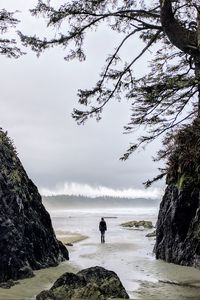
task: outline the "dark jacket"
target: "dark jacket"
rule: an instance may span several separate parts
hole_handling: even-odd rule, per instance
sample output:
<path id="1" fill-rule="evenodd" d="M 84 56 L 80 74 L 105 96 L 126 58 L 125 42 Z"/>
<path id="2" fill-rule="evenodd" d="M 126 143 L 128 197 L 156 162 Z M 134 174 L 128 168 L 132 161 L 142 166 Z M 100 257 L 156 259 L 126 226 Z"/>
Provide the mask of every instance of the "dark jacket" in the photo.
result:
<path id="1" fill-rule="evenodd" d="M 103 220 L 101 220 L 99 224 L 99 229 L 101 232 L 105 232 L 107 230 L 107 226 L 105 221 Z"/>

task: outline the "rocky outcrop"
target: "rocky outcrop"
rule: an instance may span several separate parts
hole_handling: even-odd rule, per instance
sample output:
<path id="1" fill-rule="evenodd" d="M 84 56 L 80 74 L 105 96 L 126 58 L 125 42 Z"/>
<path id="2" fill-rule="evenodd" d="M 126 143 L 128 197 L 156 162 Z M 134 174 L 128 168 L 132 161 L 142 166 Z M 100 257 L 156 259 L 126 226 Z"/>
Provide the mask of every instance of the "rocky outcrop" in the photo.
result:
<path id="1" fill-rule="evenodd" d="M 180 188 L 172 184 L 170 184 L 167 188 L 164 196 L 160 205 L 160 208 L 157 225 L 157 235 L 155 249 L 156 258 L 182 265 L 192 266 L 200 268 L 200 189 L 197 187 L 190 187 Z"/>
<path id="2" fill-rule="evenodd" d="M 68 252 L 64 245 L 56 239 L 52 226 L 50 217 L 48 213 L 45 209 L 42 203 L 41 197 L 36 187 L 28 177 L 19 159 L 11 141 L 4 132 L 0 129 L 0 282 L 4 282 L 10 279 L 16 279 L 29 277 L 33 276 L 32 268 L 34 270 L 56 265 L 61 261 L 68 259 Z"/>
<path id="3" fill-rule="evenodd" d="M 132 221 L 126 222 L 121 224 L 122 227 L 129 228 L 140 228 L 149 229 L 153 228 L 153 225 L 151 221 L 146 221 L 143 220 L 139 221 Z"/>
<path id="4" fill-rule="evenodd" d="M 36 300 L 53 300 L 76 299 L 90 299 L 95 300 L 100 299 L 102 300 L 110 298 L 115 298 L 130 299 L 124 288 L 117 275 L 112 271 L 107 270 L 101 267 L 90 267 L 92 268 L 85 269 L 81 271 L 76 274 L 70 273 L 66 273 L 61 276 L 54 284 L 50 290 L 46 291 L 42 291 L 36 298 Z"/>
<path id="5" fill-rule="evenodd" d="M 193 266 L 200 268 L 200 171 L 200 119 L 196 118 L 191 124 L 186 125 L 180 130 L 173 135 L 169 135 L 165 142 L 166 148 L 160 152 L 161 156 L 167 158 L 166 170 L 167 175 L 166 179 L 167 187 L 164 196 L 160 205 L 160 208 L 157 225 L 157 235 L 155 247 L 155 253 L 157 258 L 170 262 L 182 265 Z"/>
<path id="6" fill-rule="evenodd" d="M 156 230 L 153 231 L 145 235 L 145 237 L 156 237 Z"/>

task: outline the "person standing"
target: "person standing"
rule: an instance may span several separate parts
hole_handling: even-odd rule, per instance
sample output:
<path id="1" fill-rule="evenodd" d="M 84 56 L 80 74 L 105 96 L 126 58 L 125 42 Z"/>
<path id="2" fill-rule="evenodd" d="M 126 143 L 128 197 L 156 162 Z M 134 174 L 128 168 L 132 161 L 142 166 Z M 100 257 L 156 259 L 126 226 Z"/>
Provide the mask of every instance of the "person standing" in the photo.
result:
<path id="1" fill-rule="evenodd" d="M 107 229 L 107 225 L 103 217 L 102 217 L 100 222 L 99 225 L 99 229 L 101 233 L 101 243 L 105 243 L 105 232 Z"/>

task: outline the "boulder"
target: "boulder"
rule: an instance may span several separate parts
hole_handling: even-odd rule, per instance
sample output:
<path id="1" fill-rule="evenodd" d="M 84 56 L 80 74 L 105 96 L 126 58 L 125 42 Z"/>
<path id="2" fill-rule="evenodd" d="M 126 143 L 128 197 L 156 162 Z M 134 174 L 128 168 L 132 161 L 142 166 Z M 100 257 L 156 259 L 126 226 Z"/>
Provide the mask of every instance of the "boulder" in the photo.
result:
<path id="1" fill-rule="evenodd" d="M 66 246 L 68 246 L 72 247 L 74 245 L 71 243 L 65 243 Z"/>
<path id="2" fill-rule="evenodd" d="M 54 284 L 51 289 L 47 291 L 43 291 L 38 295 L 36 296 L 36 300 L 52 300 L 85 299 L 93 299 L 91 300 L 101 299 L 102 300 L 110 298 L 116 298 L 129 299 L 129 297 L 116 273 L 112 271 L 107 270 L 101 267 L 96 266 L 81 271 L 76 274 L 70 273 L 66 273 L 61 276 Z"/>
<path id="3" fill-rule="evenodd" d="M 25 266 L 21 268 L 20 268 L 18 273 L 19 275 L 19 279 L 31 278 L 35 276 L 34 275 L 32 268 L 28 267 L 30 266 Z"/>
<path id="4" fill-rule="evenodd" d="M 147 234 L 146 233 L 146 237 L 156 237 L 156 230 L 154 230 L 154 231 Z"/>
<path id="5" fill-rule="evenodd" d="M 132 221 L 126 222 L 121 224 L 122 227 L 131 228 L 141 228 L 141 227 L 146 229 L 150 229 L 153 228 L 153 225 L 151 221 L 146 221 L 143 220 L 139 221 Z"/>
<path id="6" fill-rule="evenodd" d="M 11 279 L 15 280 L 20 278 L 24 278 L 33 276 L 33 270 L 54 266 L 60 262 L 68 258 L 68 252 L 65 246 L 57 240 L 54 232 L 49 214 L 45 209 L 42 203 L 42 200 L 37 188 L 27 175 L 18 157 L 12 142 L 2 130 L 0 130 L 0 234 L 0 282 L 5 282 Z"/>
<path id="7" fill-rule="evenodd" d="M 0 283 L 0 288 L 7 289 L 9 289 L 13 286 L 19 283 L 17 282 L 15 282 L 11 279 L 10 279 L 6 282 L 4 282 Z"/>

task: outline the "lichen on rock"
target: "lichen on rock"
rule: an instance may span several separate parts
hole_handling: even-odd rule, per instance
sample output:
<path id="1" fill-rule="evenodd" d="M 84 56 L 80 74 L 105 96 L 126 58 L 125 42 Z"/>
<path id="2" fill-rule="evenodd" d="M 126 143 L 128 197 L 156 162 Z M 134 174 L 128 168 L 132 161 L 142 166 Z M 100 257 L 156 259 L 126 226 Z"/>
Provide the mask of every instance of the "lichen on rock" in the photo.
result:
<path id="1" fill-rule="evenodd" d="M 66 273 L 61 276 L 54 284 L 50 290 L 44 291 L 37 295 L 36 300 L 55 300 L 74 299 L 78 299 L 105 300 L 110 298 L 114 298 L 129 299 L 129 297 L 121 282 L 116 273 L 112 271 L 107 270 L 101 267 L 96 266 L 81 271 L 76 274 L 70 273 Z"/>

